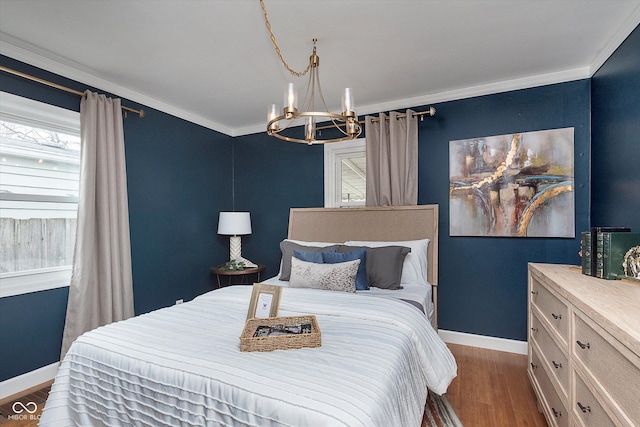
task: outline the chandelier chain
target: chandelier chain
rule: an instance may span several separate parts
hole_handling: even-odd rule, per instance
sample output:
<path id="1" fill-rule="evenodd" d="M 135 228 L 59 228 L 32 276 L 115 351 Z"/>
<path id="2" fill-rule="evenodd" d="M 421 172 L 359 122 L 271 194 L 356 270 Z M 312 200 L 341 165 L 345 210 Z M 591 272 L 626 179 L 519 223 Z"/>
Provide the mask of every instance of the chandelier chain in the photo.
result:
<path id="1" fill-rule="evenodd" d="M 270 23 L 268 19 L 266 8 L 263 0 L 260 0 L 260 2 L 264 17 L 265 21 L 265 24 L 270 35 L 271 40 L 278 57 L 286 69 L 294 76 L 301 77 L 307 74 L 311 67 L 311 63 L 308 64 L 306 68 L 303 72 L 299 72 L 291 69 L 284 59 L 276 40 L 275 36 L 272 31 Z"/>

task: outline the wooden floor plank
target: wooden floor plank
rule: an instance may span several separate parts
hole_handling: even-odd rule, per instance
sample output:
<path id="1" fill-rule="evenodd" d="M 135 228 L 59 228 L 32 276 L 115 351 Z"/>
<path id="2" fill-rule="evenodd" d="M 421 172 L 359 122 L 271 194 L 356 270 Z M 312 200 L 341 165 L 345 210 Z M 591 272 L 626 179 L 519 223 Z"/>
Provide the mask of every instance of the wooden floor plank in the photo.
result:
<path id="1" fill-rule="evenodd" d="M 526 373 L 527 357 L 523 355 L 452 344 L 448 344 L 458 364 L 458 376 L 451 384 L 446 395 L 464 426 L 481 427 L 509 427 L 513 426 L 524 427 L 547 427 L 544 417 L 537 409 L 536 398 Z"/>

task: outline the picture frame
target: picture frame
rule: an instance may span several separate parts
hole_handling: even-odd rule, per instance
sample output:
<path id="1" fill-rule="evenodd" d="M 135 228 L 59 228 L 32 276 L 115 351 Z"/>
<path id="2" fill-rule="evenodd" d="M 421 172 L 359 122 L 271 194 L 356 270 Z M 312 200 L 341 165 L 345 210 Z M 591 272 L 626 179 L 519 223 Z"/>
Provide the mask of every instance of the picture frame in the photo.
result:
<path id="1" fill-rule="evenodd" d="M 281 286 L 256 283 L 254 282 L 247 316 L 247 320 L 254 318 L 262 318 L 277 317 L 279 309 L 282 288 Z"/>
<path id="2" fill-rule="evenodd" d="M 449 236 L 511 237 L 526 238 L 575 238 L 575 206 L 574 127 L 469 138 L 449 141 Z"/>

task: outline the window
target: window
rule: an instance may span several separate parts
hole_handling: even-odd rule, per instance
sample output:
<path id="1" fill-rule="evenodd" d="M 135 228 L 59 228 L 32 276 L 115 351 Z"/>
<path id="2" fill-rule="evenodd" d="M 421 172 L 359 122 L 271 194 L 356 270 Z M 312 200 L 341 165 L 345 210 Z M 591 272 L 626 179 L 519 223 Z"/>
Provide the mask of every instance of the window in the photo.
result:
<path id="1" fill-rule="evenodd" d="M 2 242 L 0 246 L 0 297 L 8 296 L 65 286 L 69 284 L 75 239 L 79 180 L 80 146 L 80 122 L 79 113 L 5 93 L 0 93 L 0 234 Z"/>
<path id="2" fill-rule="evenodd" d="M 335 207 L 364 206 L 366 198 L 366 152 L 365 139 L 357 139 L 357 140 L 326 144 L 324 146 L 325 192 L 325 207 Z"/>

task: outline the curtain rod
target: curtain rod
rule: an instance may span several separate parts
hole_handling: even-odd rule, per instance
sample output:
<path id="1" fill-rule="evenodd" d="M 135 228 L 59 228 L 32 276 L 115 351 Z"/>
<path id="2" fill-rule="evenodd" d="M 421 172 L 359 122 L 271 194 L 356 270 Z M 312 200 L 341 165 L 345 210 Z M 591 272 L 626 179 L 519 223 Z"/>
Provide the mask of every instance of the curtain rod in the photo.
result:
<path id="1" fill-rule="evenodd" d="M 84 93 L 49 81 L 21 72 L 2 66 L 0 66 L 0 70 L 29 80 L 33 81 L 55 88 L 77 95 L 83 97 Z M 125 106 L 121 106 L 121 110 L 125 110 L 125 118 L 126 116 L 126 112 L 131 112 L 137 114 L 140 118 L 144 117 L 144 109 L 137 110 Z"/>
<path id="2" fill-rule="evenodd" d="M 434 116 L 436 112 L 435 108 L 431 106 L 428 110 L 421 112 L 412 113 L 414 117 L 419 117 L 422 122 L 425 115 Z M 334 128 L 334 126 L 328 125 L 327 126 L 317 127 L 316 130 L 329 129 Z M 406 114 L 401 114 L 397 116 L 397 120 L 398 119 L 406 117 Z M 380 119 L 376 117 L 371 120 L 374 122 L 379 122 Z M 360 120 L 356 122 L 363 125 L 366 120 Z M 389 117 L 384 118 L 388 121 L 391 118 Z M 345 126 L 342 122 L 339 126 Z"/>

